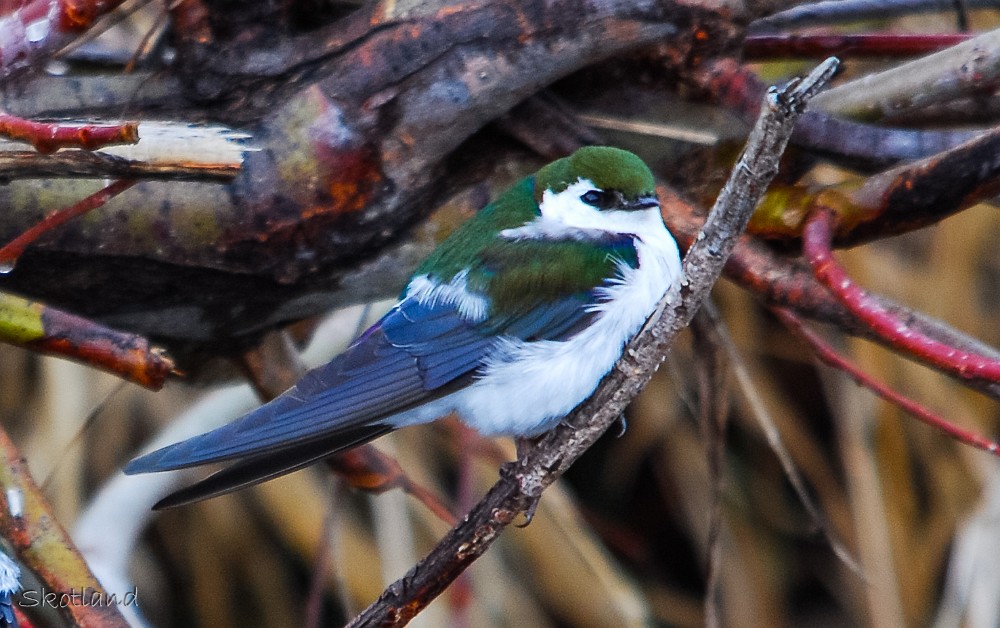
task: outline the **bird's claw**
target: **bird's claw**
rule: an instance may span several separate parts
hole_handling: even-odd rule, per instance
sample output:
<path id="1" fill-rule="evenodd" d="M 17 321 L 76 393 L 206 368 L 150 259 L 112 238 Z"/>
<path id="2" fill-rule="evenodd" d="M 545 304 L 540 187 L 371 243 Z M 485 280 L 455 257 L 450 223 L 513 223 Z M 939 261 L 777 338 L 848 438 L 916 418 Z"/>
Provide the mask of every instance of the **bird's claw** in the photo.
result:
<path id="1" fill-rule="evenodd" d="M 529 498 L 531 500 L 524 512 L 524 520 L 522 523 L 514 524 L 519 528 L 525 528 L 532 522 L 538 506 L 540 502 L 541 496 L 540 495 Z"/>
<path id="2" fill-rule="evenodd" d="M 523 512 L 524 516 L 524 521 L 515 525 L 520 528 L 526 527 L 532 521 L 538 506 L 541 495 L 535 496 L 527 496 L 529 502 Z M 520 484 L 520 479 L 517 471 L 519 464 L 518 462 L 509 462 L 502 465 L 500 469 L 500 475 L 516 483 Z M 517 437 L 515 440 L 518 461 L 522 459 L 527 452 L 535 443 L 537 439 Z"/>
<path id="3" fill-rule="evenodd" d="M 615 423 L 618 427 L 618 433 L 616 434 L 616 438 L 621 438 L 626 433 L 627 429 L 627 420 L 626 416 L 623 412 L 617 419 Z"/>

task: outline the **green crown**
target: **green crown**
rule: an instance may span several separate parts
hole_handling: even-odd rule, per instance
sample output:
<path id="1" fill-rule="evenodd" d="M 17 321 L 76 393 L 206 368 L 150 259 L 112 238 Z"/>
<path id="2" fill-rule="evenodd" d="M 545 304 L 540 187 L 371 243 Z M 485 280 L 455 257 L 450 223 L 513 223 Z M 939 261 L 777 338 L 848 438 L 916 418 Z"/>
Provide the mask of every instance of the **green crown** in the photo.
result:
<path id="1" fill-rule="evenodd" d="M 554 161 L 537 172 L 535 193 L 536 201 L 540 202 L 542 193 L 548 188 L 557 194 L 580 179 L 587 179 L 602 190 L 614 190 L 622 193 L 626 198 L 633 199 L 652 194 L 655 190 L 655 182 L 652 173 L 643 161 L 631 152 L 611 147 L 583 147 L 567 157 Z"/>

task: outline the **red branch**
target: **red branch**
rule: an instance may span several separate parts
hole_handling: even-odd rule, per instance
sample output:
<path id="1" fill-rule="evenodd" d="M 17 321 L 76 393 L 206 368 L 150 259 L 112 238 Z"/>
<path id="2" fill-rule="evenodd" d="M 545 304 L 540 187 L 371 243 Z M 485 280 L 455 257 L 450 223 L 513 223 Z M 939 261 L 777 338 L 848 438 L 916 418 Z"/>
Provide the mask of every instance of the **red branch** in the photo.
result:
<path id="1" fill-rule="evenodd" d="M 101 16 L 116 8 L 124 0 L 31 0 L 16 10 L 0 17 L 0 76 L 7 77 L 34 65 L 38 65 L 89 27 Z"/>
<path id="2" fill-rule="evenodd" d="M 369 444 L 339 453 L 326 459 L 328 466 L 336 473 L 347 481 L 353 487 L 375 494 L 399 488 L 419 501 L 440 519 L 449 525 L 454 525 L 457 520 L 455 516 L 449 509 L 432 491 L 409 477 L 394 458 L 384 454 Z"/>
<path id="3" fill-rule="evenodd" d="M 81 317 L 36 303 L 43 326 L 43 337 L 25 342 L 22 346 L 38 352 L 61 356 L 106 371 L 152 390 L 160 390 L 170 374 L 179 375 L 172 360 L 163 349 L 151 344 L 149 340 L 140 335 L 108 328 Z"/>
<path id="4" fill-rule="evenodd" d="M 132 144 L 138 142 L 138 123 L 128 122 L 116 125 L 68 124 L 36 122 L 6 113 L 0 113 L 0 135 L 31 144 L 39 153 L 50 154 L 61 148 L 80 148 L 92 150 L 111 145 Z"/>
<path id="5" fill-rule="evenodd" d="M 878 33 L 874 34 L 793 34 L 748 36 L 744 41 L 743 50 L 745 60 L 763 60 L 793 57 L 817 57 L 822 58 L 832 55 L 858 57 L 902 57 L 916 56 L 937 51 L 968 40 L 973 35 L 966 33 L 929 34 L 907 34 Z"/>
<path id="6" fill-rule="evenodd" d="M 816 278 L 849 310 L 876 334 L 885 339 L 890 345 L 936 367 L 964 378 L 1000 382 L 1000 362 L 979 354 L 962 350 L 948 344 L 935 340 L 920 332 L 886 310 L 863 289 L 853 282 L 832 255 L 831 242 L 837 218 L 833 211 L 824 207 L 813 211 L 807 219 L 803 233 L 803 250 Z"/>
<path id="7" fill-rule="evenodd" d="M 786 327 L 810 346 L 821 361 L 848 374 L 858 384 L 867 388 L 880 397 L 898 406 L 919 420 L 966 444 L 982 449 L 996 455 L 1000 455 L 1000 444 L 994 441 L 955 425 L 918 403 L 875 380 L 856 365 L 836 352 L 820 335 L 804 326 L 803 322 L 789 310 L 782 308 L 773 308 L 774 312 Z"/>
<path id="8" fill-rule="evenodd" d="M 55 211 L 51 213 L 0 249 L 0 272 L 9 272 L 25 249 L 41 236 L 72 219 L 103 205 L 109 200 L 135 184 L 134 180 L 119 179 L 75 204 L 69 207 Z"/>

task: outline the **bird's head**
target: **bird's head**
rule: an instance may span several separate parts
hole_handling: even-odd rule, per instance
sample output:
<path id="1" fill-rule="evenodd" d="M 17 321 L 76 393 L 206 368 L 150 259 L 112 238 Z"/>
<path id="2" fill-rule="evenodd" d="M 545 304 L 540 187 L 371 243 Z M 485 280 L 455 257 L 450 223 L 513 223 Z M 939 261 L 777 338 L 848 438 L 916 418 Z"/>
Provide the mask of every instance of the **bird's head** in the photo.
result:
<path id="1" fill-rule="evenodd" d="M 564 158 L 553 162 L 540 170 L 535 177 L 535 190 L 536 200 L 546 216 L 546 204 L 552 209 L 572 206 L 579 212 L 626 212 L 651 209 L 658 206 L 653 175 L 644 162 L 632 153 L 612 147 L 585 147 Z"/>

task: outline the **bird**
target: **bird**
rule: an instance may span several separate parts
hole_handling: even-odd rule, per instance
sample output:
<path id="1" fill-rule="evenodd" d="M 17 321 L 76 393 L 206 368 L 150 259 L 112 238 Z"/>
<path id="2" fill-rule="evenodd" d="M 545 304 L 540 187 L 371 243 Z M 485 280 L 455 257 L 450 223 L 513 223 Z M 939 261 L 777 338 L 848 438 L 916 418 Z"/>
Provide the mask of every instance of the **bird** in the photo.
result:
<path id="1" fill-rule="evenodd" d="M 554 161 L 513 185 L 445 238 L 416 269 L 395 306 L 332 361 L 306 373 L 292 388 L 255 410 L 219 428 L 135 458 L 124 469 L 126 474 L 157 472 L 223 462 L 232 463 L 199 482 L 166 496 L 153 509 L 169 508 L 220 495 L 289 473 L 398 429 L 454 414 L 484 436 L 535 437 L 550 429 L 592 393 L 671 286 L 682 280 L 681 261 L 676 241 L 663 222 L 652 170 L 634 153 L 608 146 L 589 146 Z"/>

